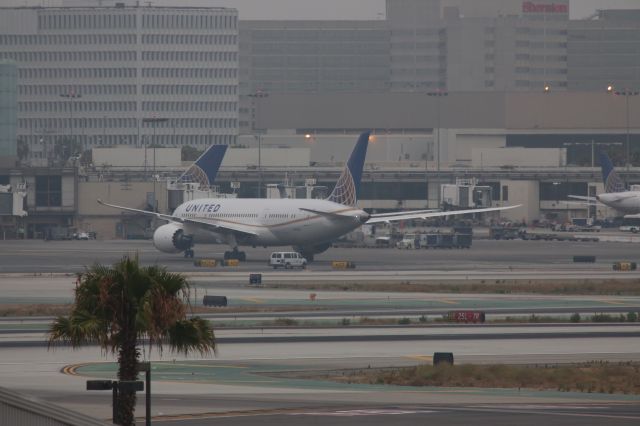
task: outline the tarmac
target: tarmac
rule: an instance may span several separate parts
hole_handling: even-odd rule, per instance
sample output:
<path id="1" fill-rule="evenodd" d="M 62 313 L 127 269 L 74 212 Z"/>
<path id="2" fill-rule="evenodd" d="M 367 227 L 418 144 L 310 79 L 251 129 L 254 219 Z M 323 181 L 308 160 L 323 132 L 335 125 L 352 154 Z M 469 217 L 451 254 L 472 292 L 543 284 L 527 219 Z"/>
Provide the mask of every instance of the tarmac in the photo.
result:
<path id="1" fill-rule="evenodd" d="M 298 425 L 303 423 L 325 425 L 415 425 L 435 422 L 450 425 L 540 424 L 557 425 L 627 425 L 640 423 L 638 396 L 506 389 L 360 387 L 289 378 L 276 374 L 302 370 L 341 369 L 428 364 L 434 351 L 453 351 L 457 362 L 548 363 L 595 360 L 621 361 L 640 360 L 636 326 L 623 324 L 613 326 L 574 327 L 541 325 L 528 328 L 472 326 L 462 327 L 385 328 L 321 329 L 285 329 L 219 330 L 220 346 L 216 357 L 182 357 L 172 354 L 143 351 L 154 366 L 152 388 L 154 421 L 169 425 Z M 611 271 L 613 261 L 637 261 L 638 252 L 634 243 L 622 242 L 476 241 L 468 250 L 328 249 L 305 271 L 272 271 L 265 263 L 272 249 L 246 249 L 249 261 L 237 267 L 198 268 L 189 258 L 157 252 L 149 241 L 0 241 L 0 305 L 70 302 L 77 272 L 96 262 L 111 264 L 126 254 L 139 256 L 143 264 L 162 264 L 172 271 L 187 273 L 197 291 L 196 304 L 202 295 L 224 292 L 233 307 L 303 308 L 298 320 L 319 317 L 326 321 L 366 315 L 410 315 L 429 312 L 437 316 L 449 309 L 484 309 L 504 313 L 523 309 L 572 311 L 598 309 L 625 312 L 638 308 L 640 300 L 634 296 L 564 296 L 354 292 L 314 290 L 315 300 L 311 301 L 309 289 L 272 289 L 249 286 L 248 273 L 262 273 L 265 283 L 386 281 L 393 283 L 436 280 L 454 282 L 462 280 L 638 280 L 638 273 Z M 110 394 L 83 390 L 87 378 L 112 376 L 114 358 L 93 346 L 74 351 L 62 347 L 48 352 L 41 344 L 28 346 L 20 342 L 43 341 L 46 319 L 1 321 L 0 326 L 1 350 L 0 383 L 75 410 L 106 419 L 110 416 Z M 226 247 L 217 245 L 196 246 L 198 258 L 221 258 Z M 356 263 L 355 271 L 333 271 L 331 260 L 349 260 Z M 277 319 L 278 313 L 243 313 L 240 320 Z M 594 264 L 574 264 L 575 255 L 595 255 Z M 144 398 L 140 397 L 136 413 L 144 414 Z M 321 305 L 324 315 L 304 308 Z M 230 321 L 222 315 L 216 321 Z"/>

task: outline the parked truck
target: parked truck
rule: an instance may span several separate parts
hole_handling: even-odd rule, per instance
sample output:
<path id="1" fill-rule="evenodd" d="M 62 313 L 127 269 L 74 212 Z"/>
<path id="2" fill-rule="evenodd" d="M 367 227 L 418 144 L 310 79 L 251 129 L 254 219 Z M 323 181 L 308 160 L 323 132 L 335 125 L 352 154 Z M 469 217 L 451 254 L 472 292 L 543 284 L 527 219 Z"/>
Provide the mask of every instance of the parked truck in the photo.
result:
<path id="1" fill-rule="evenodd" d="M 416 234 L 406 234 L 397 244 L 397 248 L 402 249 L 417 249 L 421 247 L 420 240 L 420 236 Z"/>

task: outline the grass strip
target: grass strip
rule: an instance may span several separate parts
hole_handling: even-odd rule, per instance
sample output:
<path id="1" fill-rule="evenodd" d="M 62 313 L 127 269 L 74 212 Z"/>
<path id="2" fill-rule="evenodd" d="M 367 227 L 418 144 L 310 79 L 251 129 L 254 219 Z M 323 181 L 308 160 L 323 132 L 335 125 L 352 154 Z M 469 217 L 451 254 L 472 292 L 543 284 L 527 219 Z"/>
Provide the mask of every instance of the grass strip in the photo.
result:
<path id="1" fill-rule="evenodd" d="M 358 370 L 325 375 L 324 379 L 342 383 L 387 385 L 451 387 L 530 389 L 539 390 L 554 390 L 568 392 L 623 394 L 640 394 L 640 363 L 634 362 L 615 363 L 599 362 L 590 362 L 571 365 L 506 365 L 502 364 L 486 365 L 465 364 L 457 365 L 442 363 L 436 366 L 426 365 L 403 368 Z"/>
<path id="2" fill-rule="evenodd" d="M 455 280 L 437 281 L 365 282 L 316 282 L 274 283 L 266 284 L 265 287 L 280 289 L 297 289 L 333 291 L 345 291 L 406 292 L 477 294 L 534 294 L 557 295 L 601 295 L 634 296 L 640 295 L 640 279 L 616 280 L 590 279 L 560 280 L 512 279 L 484 279 L 480 280 L 469 280 L 459 281 Z"/>

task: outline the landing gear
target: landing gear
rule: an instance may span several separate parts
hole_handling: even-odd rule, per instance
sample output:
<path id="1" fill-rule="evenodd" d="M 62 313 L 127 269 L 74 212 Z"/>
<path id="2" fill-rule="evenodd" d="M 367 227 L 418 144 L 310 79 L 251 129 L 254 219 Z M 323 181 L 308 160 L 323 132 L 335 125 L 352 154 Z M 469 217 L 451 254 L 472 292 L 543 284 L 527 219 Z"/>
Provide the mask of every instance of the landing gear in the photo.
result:
<path id="1" fill-rule="evenodd" d="M 184 251 L 184 257 L 187 258 L 193 258 L 194 256 L 194 250 L 190 248 Z"/>
<path id="2" fill-rule="evenodd" d="M 226 260 L 231 259 L 236 259 L 243 262 L 246 261 L 246 253 L 242 251 L 237 251 L 239 250 L 235 249 L 231 251 L 225 251 L 224 255 L 224 259 Z"/>

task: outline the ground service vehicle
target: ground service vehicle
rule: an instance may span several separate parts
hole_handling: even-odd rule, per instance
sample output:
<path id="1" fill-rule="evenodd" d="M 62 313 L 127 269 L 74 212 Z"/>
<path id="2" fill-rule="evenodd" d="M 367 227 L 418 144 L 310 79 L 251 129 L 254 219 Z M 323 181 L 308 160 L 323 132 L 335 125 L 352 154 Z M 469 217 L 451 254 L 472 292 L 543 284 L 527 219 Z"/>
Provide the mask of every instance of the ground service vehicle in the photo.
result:
<path id="1" fill-rule="evenodd" d="M 307 261 L 300 253 L 296 252 L 273 252 L 270 257 L 269 264 L 271 266 L 275 269 L 279 267 L 283 267 L 285 269 L 289 269 L 293 268 L 298 267 L 303 269 L 306 268 Z"/>
<path id="2" fill-rule="evenodd" d="M 518 238 L 518 228 L 496 227 L 491 227 L 489 231 L 489 238 L 497 240 L 512 240 Z"/>
<path id="3" fill-rule="evenodd" d="M 402 249 L 416 249 L 420 248 L 420 238 L 418 235 L 414 234 L 406 234 L 403 239 L 397 243 L 397 248 Z"/>
<path id="4" fill-rule="evenodd" d="M 472 244 L 472 234 L 450 233 L 429 233 L 420 235 L 420 248 L 430 249 L 431 248 L 470 248 Z"/>

